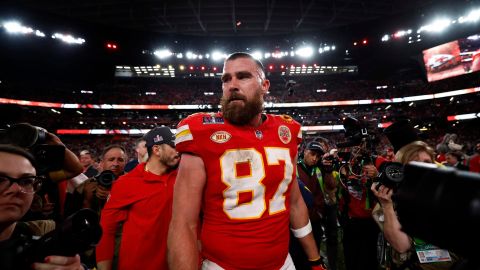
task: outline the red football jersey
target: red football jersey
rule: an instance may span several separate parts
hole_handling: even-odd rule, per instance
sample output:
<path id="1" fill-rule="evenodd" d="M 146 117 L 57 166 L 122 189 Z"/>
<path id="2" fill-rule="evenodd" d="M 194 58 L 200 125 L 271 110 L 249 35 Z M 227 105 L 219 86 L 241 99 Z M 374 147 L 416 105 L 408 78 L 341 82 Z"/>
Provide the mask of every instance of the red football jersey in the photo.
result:
<path id="1" fill-rule="evenodd" d="M 192 153 L 202 158 L 206 167 L 207 181 L 202 202 L 203 222 L 200 238 L 202 242 L 202 255 L 226 269 L 278 269 L 283 265 L 288 252 L 289 228 L 290 190 L 295 174 L 295 160 L 297 153 L 297 146 L 301 139 L 300 125 L 289 116 L 266 115 L 266 120 L 258 127 L 241 127 L 233 125 L 224 120 L 220 113 L 200 113 L 191 115 L 178 124 L 176 139 L 176 150 L 182 153 Z"/>

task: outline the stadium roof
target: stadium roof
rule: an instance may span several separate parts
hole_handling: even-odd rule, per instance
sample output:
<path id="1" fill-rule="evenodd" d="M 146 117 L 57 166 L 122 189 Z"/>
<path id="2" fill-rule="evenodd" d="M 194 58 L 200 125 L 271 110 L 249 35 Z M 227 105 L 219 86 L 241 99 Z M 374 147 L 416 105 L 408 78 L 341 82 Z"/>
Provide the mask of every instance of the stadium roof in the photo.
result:
<path id="1" fill-rule="evenodd" d="M 75 19 L 88 23 L 100 24 L 111 27 L 160 33 L 167 33 L 200 36 L 248 36 L 277 35 L 325 31 L 348 25 L 352 25 L 407 12 L 413 13 L 424 7 L 438 1 L 428 0 L 278 0 L 185 0 L 181 1 L 169 0 L 101 0 L 63 1 L 47 0 L 43 1 L 33 0 L 8 0 L 3 3 L 9 4 L 47 13 Z"/>

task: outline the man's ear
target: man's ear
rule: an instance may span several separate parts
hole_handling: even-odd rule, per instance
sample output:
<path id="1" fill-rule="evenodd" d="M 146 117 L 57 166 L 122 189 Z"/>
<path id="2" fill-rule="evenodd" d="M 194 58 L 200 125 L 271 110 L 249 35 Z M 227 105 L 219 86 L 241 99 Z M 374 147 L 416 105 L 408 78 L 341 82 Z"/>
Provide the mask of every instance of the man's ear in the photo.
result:
<path id="1" fill-rule="evenodd" d="M 270 87 L 270 81 L 268 79 L 264 79 L 262 83 L 262 90 L 263 94 L 266 94 L 268 91 Z"/>
<path id="2" fill-rule="evenodd" d="M 158 155 L 161 147 L 161 145 L 153 145 L 152 148 L 152 155 Z"/>

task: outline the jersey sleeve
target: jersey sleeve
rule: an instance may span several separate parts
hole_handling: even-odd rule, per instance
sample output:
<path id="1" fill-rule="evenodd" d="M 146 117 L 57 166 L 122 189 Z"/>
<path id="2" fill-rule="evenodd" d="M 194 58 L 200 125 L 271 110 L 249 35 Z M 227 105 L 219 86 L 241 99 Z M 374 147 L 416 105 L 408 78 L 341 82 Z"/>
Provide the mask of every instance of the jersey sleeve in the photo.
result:
<path id="1" fill-rule="evenodd" d="M 122 177 L 113 184 L 109 198 L 101 212 L 100 224 L 103 232 L 101 239 L 96 248 L 96 258 L 97 262 L 108 260 L 112 260 L 114 255 L 115 236 L 118 224 L 126 220 L 128 215 L 128 207 L 131 203 L 132 199 L 129 194 L 133 193 L 127 182 L 130 179 L 122 179 Z"/>
<path id="2" fill-rule="evenodd" d="M 200 156 L 202 147 L 201 143 L 202 131 L 202 121 L 203 115 L 200 113 L 191 115 L 184 119 L 178 124 L 177 129 L 175 143 L 176 150 L 181 153 L 190 153 L 195 155 Z"/>

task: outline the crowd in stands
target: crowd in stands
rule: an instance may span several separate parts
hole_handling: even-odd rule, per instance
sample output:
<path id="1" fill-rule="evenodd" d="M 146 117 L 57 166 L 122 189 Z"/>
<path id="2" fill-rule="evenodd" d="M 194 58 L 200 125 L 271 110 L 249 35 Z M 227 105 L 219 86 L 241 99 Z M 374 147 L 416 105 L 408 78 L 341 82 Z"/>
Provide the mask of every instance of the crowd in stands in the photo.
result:
<path id="1" fill-rule="evenodd" d="M 113 82 L 107 82 L 96 85 L 85 86 L 58 82 L 34 84 L 25 82 L 19 83 L 2 82 L 0 85 L 1 93 L 0 97 L 27 100 L 66 103 L 91 104 L 200 104 L 218 105 L 221 94 L 221 87 L 219 78 L 209 78 L 186 80 L 180 78 L 138 79 L 131 80 L 119 79 Z M 332 76 L 321 77 L 315 76 L 294 77 L 295 84 L 286 86 L 286 78 L 278 77 L 272 77 L 270 92 L 266 98 L 266 102 L 281 103 L 349 100 L 382 99 L 438 93 L 448 91 L 456 90 L 478 86 L 478 81 L 462 77 L 431 83 L 427 83 L 420 79 L 416 79 L 405 81 L 387 81 L 363 80 L 355 78 Z M 89 90 L 93 93 L 84 93 Z"/>

